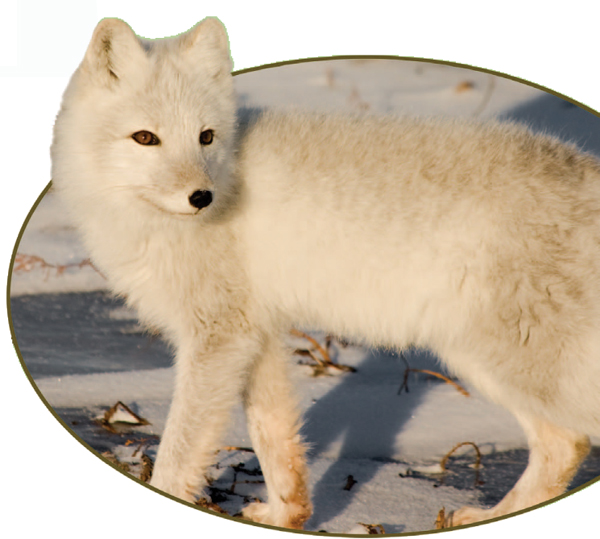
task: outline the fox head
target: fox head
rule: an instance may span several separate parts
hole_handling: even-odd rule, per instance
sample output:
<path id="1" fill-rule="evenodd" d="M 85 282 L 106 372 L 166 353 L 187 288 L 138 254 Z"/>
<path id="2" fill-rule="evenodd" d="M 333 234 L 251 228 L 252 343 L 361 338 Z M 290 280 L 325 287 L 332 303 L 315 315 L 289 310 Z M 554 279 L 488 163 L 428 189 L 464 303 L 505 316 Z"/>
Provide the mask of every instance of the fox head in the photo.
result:
<path id="1" fill-rule="evenodd" d="M 109 195 L 112 204 L 119 204 L 125 212 L 131 204 L 145 205 L 149 211 L 186 218 L 213 210 L 227 194 L 235 123 L 235 100 L 231 72 L 232 66 L 227 35 L 218 19 L 207 18 L 184 34 L 171 38 L 148 40 L 139 38 L 125 22 L 117 19 L 103 19 L 96 28 L 83 60 L 67 88 L 55 126 L 52 154 L 54 184 L 77 204 L 101 204 L 100 199 Z"/>

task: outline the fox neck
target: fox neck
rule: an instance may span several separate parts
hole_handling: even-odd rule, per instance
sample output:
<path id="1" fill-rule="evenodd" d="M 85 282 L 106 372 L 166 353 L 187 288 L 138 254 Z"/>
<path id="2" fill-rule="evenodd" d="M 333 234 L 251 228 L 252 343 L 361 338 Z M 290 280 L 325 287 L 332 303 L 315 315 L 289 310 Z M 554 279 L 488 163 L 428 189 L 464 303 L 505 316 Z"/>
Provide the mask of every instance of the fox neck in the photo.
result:
<path id="1" fill-rule="evenodd" d="M 137 206 L 126 211 L 103 206 L 103 213 L 87 219 L 84 228 L 84 237 L 96 263 L 106 276 L 113 291 L 125 297 L 128 304 L 137 309 L 142 322 L 153 328 L 163 331 L 168 340 L 178 343 L 217 319 L 227 319 L 231 306 L 244 303 L 245 279 L 241 269 L 236 239 L 228 223 L 221 222 L 209 223 L 199 217 L 183 219 L 160 213 L 152 207 Z M 219 275 L 222 286 L 216 287 L 214 275 Z"/>

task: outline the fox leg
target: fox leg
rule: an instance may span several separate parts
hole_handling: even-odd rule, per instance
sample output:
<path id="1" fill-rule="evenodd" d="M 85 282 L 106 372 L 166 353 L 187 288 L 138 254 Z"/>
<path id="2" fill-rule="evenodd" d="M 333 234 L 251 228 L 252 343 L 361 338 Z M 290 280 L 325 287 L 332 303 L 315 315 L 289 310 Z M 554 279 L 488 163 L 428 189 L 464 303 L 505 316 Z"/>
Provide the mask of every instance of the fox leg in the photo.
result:
<path id="1" fill-rule="evenodd" d="M 445 523 L 445 527 L 456 526 L 494 518 L 512 513 L 552 499 L 565 491 L 580 465 L 589 452 L 590 444 L 588 437 L 539 419 L 518 417 L 527 435 L 530 452 L 528 466 L 512 490 L 494 508 L 486 509 L 464 507 L 449 515 Z"/>
<path id="2" fill-rule="evenodd" d="M 175 368 L 175 389 L 165 429 L 162 435 L 150 485 L 188 502 L 193 502 L 205 484 L 204 472 L 213 461 L 234 404 L 240 400 L 248 370 L 259 349 L 258 340 L 247 336 L 239 335 L 198 352 L 193 345 L 186 349 L 178 350 Z"/>
<path id="3" fill-rule="evenodd" d="M 268 496 L 268 503 L 252 503 L 243 510 L 242 516 L 251 520 L 271 525 L 296 529 L 302 529 L 304 523 L 310 517 L 312 510 L 307 484 L 307 468 L 305 460 L 305 449 L 299 433 L 301 421 L 297 405 L 292 395 L 292 390 L 287 374 L 287 354 L 278 341 L 270 340 L 251 370 L 244 396 L 249 431 L 253 446 L 261 465 L 266 484 Z"/>

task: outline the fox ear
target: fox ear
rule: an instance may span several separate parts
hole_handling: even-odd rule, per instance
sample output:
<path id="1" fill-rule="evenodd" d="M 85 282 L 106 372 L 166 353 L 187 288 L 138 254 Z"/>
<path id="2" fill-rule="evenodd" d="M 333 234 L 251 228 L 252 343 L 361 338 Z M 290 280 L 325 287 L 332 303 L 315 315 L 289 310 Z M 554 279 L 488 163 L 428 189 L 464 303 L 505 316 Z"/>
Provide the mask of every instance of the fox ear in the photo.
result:
<path id="1" fill-rule="evenodd" d="M 208 69 L 215 79 L 230 74 L 233 67 L 230 51 L 228 37 L 224 26 L 217 18 L 209 17 L 199 23 L 183 35 L 182 46 L 184 52 L 192 56 L 194 61 Z"/>
<path id="2" fill-rule="evenodd" d="M 120 19 L 108 18 L 101 21 L 96 27 L 86 53 L 82 66 L 94 76 L 100 77 L 107 86 L 113 84 L 126 75 L 129 71 L 133 71 L 139 68 L 141 62 L 146 62 L 146 57 L 140 42 L 129 25 Z"/>

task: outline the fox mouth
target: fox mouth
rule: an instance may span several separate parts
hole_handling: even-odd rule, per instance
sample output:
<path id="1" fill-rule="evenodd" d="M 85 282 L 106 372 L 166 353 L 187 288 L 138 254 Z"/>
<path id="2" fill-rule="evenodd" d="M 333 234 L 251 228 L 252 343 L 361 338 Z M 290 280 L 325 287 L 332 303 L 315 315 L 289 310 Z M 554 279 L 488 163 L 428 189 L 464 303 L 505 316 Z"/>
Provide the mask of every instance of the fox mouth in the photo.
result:
<path id="1" fill-rule="evenodd" d="M 191 204 L 189 211 L 174 210 L 156 202 L 152 197 L 149 197 L 143 194 L 139 194 L 140 199 L 150 205 L 161 213 L 167 215 L 171 216 L 175 216 L 184 218 L 188 218 L 196 216 L 200 213 L 201 209 L 192 207 Z"/>

